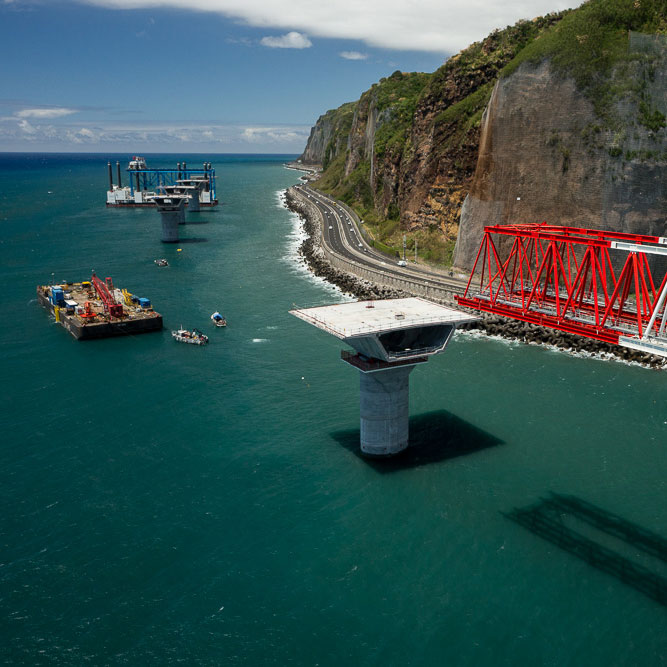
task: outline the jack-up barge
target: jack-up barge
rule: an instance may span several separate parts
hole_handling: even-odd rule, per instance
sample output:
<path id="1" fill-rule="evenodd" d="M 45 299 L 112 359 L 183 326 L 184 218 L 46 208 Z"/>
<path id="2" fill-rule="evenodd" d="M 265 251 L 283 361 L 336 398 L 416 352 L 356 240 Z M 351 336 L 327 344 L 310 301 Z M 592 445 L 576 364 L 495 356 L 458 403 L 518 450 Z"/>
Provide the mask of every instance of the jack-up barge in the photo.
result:
<path id="1" fill-rule="evenodd" d="M 191 196 L 198 196 L 198 205 L 191 208 L 198 211 L 200 206 L 216 206 L 218 202 L 216 191 L 216 179 L 215 170 L 210 162 L 204 162 L 202 168 L 189 168 L 186 162 L 178 162 L 176 168 L 148 168 L 144 157 L 133 156 L 127 168 L 128 185 L 122 186 L 120 162 L 116 161 L 117 185 L 113 181 L 113 171 L 111 162 L 108 162 L 109 189 L 107 192 L 106 207 L 131 207 L 154 206 L 154 197 L 165 193 L 164 187 L 178 187 Z"/>

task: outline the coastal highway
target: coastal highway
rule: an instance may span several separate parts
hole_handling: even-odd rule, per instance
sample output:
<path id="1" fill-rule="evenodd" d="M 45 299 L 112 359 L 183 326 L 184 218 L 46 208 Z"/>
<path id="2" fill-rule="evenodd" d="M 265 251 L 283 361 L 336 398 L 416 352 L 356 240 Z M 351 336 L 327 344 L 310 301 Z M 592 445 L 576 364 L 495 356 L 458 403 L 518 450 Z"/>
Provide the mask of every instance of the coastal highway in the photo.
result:
<path id="1" fill-rule="evenodd" d="M 381 253 L 367 244 L 358 227 L 357 221 L 348 210 L 333 199 L 305 185 L 297 185 L 293 188 L 297 195 L 307 200 L 318 209 L 323 220 L 322 234 L 324 243 L 336 253 L 361 265 L 382 271 L 397 278 L 407 278 L 439 288 L 445 288 L 463 294 L 467 281 L 467 277 L 449 276 L 424 266 L 410 263 L 406 266 L 398 266 L 397 260 Z"/>

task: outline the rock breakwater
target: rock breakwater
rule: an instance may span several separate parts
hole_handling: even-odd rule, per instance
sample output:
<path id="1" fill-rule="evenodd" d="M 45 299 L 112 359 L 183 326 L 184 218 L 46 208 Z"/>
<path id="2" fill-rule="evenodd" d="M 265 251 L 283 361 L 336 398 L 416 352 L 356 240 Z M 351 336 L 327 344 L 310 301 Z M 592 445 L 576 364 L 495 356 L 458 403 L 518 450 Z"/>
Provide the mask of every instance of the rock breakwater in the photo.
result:
<path id="1" fill-rule="evenodd" d="M 526 343 L 552 346 L 568 352 L 582 352 L 592 355 L 613 356 L 628 362 L 634 362 L 651 368 L 665 368 L 667 364 L 663 358 L 622 347 L 557 330 L 511 319 L 483 314 L 482 319 L 475 323 L 461 326 L 462 330 L 481 330 L 490 335 L 496 335 L 501 337 Z"/>
<path id="2" fill-rule="evenodd" d="M 332 266 L 323 253 L 319 245 L 320 233 L 320 223 L 314 217 L 308 207 L 289 188 L 285 194 L 285 200 L 287 208 L 300 216 L 303 222 L 304 230 L 307 236 L 297 251 L 313 273 L 313 274 L 326 280 L 337 287 L 343 292 L 359 299 L 385 299 L 412 296 L 407 292 L 390 289 L 373 283 L 349 273 L 341 271 Z"/>

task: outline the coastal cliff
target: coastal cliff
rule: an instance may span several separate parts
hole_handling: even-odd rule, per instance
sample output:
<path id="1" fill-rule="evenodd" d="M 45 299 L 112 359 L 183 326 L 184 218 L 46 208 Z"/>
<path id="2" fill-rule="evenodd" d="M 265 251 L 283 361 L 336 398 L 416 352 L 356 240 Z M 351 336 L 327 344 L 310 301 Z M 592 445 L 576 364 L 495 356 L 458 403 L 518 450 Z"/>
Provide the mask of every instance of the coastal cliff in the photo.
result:
<path id="1" fill-rule="evenodd" d="M 666 183 L 665 117 L 667 100 L 665 43 L 666 9 L 658 0 L 592 0 L 576 10 L 521 22 L 491 35 L 454 56 L 433 74 L 395 72 L 371 87 L 358 101 L 327 112 L 314 126 L 301 160 L 325 167 L 317 186 L 352 205 L 366 222 L 380 247 L 396 252 L 407 233 L 409 250 L 417 242 L 423 259 L 470 269 L 485 224 L 547 221 L 553 224 L 588 226 L 641 233 L 665 235 Z"/>

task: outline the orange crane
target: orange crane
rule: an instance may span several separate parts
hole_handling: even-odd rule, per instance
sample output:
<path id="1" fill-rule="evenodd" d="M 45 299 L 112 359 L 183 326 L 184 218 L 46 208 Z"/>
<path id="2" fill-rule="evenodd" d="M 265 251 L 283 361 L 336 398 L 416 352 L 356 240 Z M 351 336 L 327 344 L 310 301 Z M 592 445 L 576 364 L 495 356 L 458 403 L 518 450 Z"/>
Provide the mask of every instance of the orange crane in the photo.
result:
<path id="1" fill-rule="evenodd" d="M 123 308 L 122 304 L 117 304 L 113 296 L 113 283 L 111 278 L 109 276 L 103 283 L 96 275 L 93 271 L 91 281 L 96 291 L 104 306 L 104 310 L 112 317 L 123 317 Z"/>

